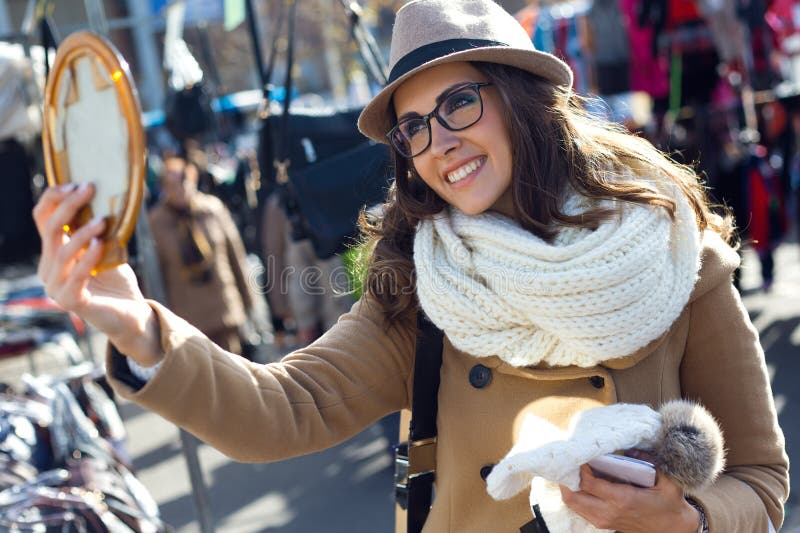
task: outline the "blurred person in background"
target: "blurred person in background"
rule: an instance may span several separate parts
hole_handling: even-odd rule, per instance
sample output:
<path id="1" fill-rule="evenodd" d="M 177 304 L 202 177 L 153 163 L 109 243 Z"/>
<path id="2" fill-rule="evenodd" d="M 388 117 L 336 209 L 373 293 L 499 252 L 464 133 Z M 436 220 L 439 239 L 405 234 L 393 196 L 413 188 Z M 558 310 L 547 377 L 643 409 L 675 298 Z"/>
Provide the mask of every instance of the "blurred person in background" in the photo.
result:
<path id="1" fill-rule="evenodd" d="M 281 352 L 292 343 L 292 325 L 294 320 L 288 296 L 288 272 L 286 266 L 286 247 L 289 242 L 286 217 L 281 208 L 277 194 L 272 194 L 267 197 L 261 219 L 261 242 L 262 258 L 264 266 L 264 293 L 267 301 L 274 334 L 275 347 Z"/>
<path id="2" fill-rule="evenodd" d="M 246 255 L 241 238 L 228 211 L 219 199 L 197 190 L 199 174 L 197 167 L 179 156 L 165 158 L 160 178 L 161 190 L 160 202 L 148 213 L 170 308 L 230 352 L 241 354 L 241 331 L 253 306 L 252 296 L 248 283 Z"/>
<path id="3" fill-rule="evenodd" d="M 292 338 L 292 330 L 296 328 L 296 343 L 300 346 L 307 346 L 335 324 L 341 315 L 347 312 L 353 304 L 353 299 L 347 292 L 349 283 L 341 257 L 337 256 L 322 260 L 316 256 L 310 239 L 305 238 L 298 240 L 293 239 L 290 221 L 281 205 L 278 193 L 268 196 L 262 218 L 262 247 L 264 255 L 266 293 L 276 337 L 276 345 L 280 350 L 287 343 L 283 340 Z"/>

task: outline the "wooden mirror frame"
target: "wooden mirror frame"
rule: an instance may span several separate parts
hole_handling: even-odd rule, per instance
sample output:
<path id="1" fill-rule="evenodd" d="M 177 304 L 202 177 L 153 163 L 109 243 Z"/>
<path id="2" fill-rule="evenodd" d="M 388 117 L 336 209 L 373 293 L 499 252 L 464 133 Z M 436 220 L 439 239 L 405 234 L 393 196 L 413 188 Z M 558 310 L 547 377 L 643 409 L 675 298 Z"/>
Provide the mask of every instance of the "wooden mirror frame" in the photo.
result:
<path id="1" fill-rule="evenodd" d="M 58 133 L 58 107 L 65 74 L 69 74 L 75 79 L 75 65 L 78 60 L 89 57 L 102 67 L 115 90 L 121 115 L 127 128 L 128 180 L 123 206 L 107 218 L 107 225 L 102 237 L 104 248 L 103 255 L 95 270 L 102 270 L 127 262 L 127 244 L 134 230 L 142 200 L 146 165 L 146 151 L 144 131 L 141 120 L 141 110 L 136 89 L 129 71 L 127 63 L 112 44 L 101 36 L 86 31 L 70 34 L 58 47 L 54 63 L 47 80 L 44 99 L 42 140 L 46 173 L 49 186 L 63 185 L 71 182 L 67 147 L 61 152 L 56 151 L 55 137 Z M 63 228 L 70 234 L 93 217 L 91 206 L 87 205 L 70 225 Z"/>

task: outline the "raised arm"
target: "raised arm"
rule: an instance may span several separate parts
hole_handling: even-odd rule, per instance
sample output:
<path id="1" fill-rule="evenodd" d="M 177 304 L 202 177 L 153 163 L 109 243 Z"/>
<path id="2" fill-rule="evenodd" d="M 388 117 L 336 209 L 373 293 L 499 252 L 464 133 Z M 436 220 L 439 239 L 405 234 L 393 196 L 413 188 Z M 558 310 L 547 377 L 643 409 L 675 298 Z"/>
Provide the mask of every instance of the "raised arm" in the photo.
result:
<path id="1" fill-rule="evenodd" d="M 42 242 L 42 251 L 38 271 L 48 295 L 66 310 L 74 312 L 107 335 L 112 343 L 143 366 L 152 366 L 161 359 L 157 319 L 139 289 L 135 275 L 127 264 L 92 275 L 93 269 L 101 257 L 103 244 L 98 238 L 105 226 L 104 219 L 96 219 L 68 236 L 65 229 L 74 218 L 79 209 L 89 201 L 94 193 L 94 186 L 87 184 L 77 187 L 70 185 L 47 188 L 32 212 Z"/>
<path id="2" fill-rule="evenodd" d="M 111 353 L 108 364 L 111 384 L 121 394 L 186 429 L 232 458 L 241 461 L 272 461 L 320 450 L 342 441 L 387 414 L 407 406 L 414 345 L 414 329 L 386 328 L 375 308 L 360 301 L 330 330 L 313 344 L 289 355 L 276 364 L 260 365 L 223 351 L 192 326 L 156 303 L 150 302 L 158 317 L 165 358 L 157 374 L 139 389 L 129 381 L 124 382 L 124 359 Z"/>

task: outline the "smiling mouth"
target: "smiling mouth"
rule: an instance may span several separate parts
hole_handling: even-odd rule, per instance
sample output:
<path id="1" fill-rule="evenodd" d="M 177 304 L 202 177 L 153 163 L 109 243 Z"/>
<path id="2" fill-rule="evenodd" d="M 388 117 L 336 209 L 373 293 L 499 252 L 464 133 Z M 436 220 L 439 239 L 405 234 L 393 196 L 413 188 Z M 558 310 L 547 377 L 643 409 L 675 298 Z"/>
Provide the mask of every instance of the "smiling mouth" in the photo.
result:
<path id="1" fill-rule="evenodd" d="M 452 184 L 459 182 L 483 165 L 486 160 L 486 156 L 482 156 L 473 160 L 451 172 L 446 175 L 447 181 Z"/>

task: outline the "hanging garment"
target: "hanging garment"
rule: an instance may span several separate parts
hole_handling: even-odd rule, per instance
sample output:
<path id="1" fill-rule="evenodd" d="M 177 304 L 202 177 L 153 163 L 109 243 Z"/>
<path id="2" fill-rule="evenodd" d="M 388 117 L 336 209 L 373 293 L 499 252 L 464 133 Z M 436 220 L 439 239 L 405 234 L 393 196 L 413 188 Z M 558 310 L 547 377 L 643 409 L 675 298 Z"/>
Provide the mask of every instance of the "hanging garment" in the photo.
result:
<path id="1" fill-rule="evenodd" d="M 652 28 L 652 38 L 650 44 L 651 52 L 653 56 L 658 56 L 660 52 L 659 47 L 659 41 L 666 26 L 667 16 L 667 0 L 641 0 L 641 4 L 637 6 L 637 25 L 640 27 L 647 27 Z"/>
<path id="2" fill-rule="evenodd" d="M 775 247 L 785 233 L 787 225 L 784 200 L 778 178 L 766 159 L 766 147 L 759 146 L 756 154 L 751 156 L 749 164 L 746 170 L 747 175 L 749 218 L 749 238 L 754 249 L 761 254 L 767 252 Z"/>
<path id="3" fill-rule="evenodd" d="M 623 63 L 605 64 L 596 64 L 597 85 L 599 94 L 605 96 L 615 95 L 628 92 L 630 91 L 629 75 L 630 69 L 630 62 L 621 62 Z"/>
<path id="4" fill-rule="evenodd" d="M 710 47 L 703 50 L 681 52 L 681 85 L 682 105 L 706 105 L 710 103 L 712 95 L 720 79 L 717 70 L 719 58 L 714 48 Z"/>
<path id="5" fill-rule="evenodd" d="M 775 48 L 779 50 L 780 66 L 784 79 L 795 84 L 800 83 L 800 0 L 775 0 L 765 14 L 765 20 L 774 43 Z"/>
<path id="6" fill-rule="evenodd" d="M 654 54 L 651 44 L 653 40 L 655 31 L 651 24 L 641 25 L 637 19 L 637 11 L 640 7 L 640 0 L 620 0 L 620 8 L 626 23 L 630 53 L 629 68 L 630 90 L 635 91 L 642 91 L 648 93 L 653 99 L 662 99 L 667 97 L 669 93 L 668 63 L 665 54 Z"/>
<path id="7" fill-rule="evenodd" d="M 615 64 L 628 61 L 630 57 L 626 26 L 626 20 L 621 11 L 617 0 L 596 0 L 587 14 L 587 19 L 594 38 L 594 56 L 597 64 Z"/>
<path id="8" fill-rule="evenodd" d="M 753 63 L 751 75 L 751 84 L 755 90 L 771 90 L 780 80 L 778 74 L 773 68 L 772 58 L 771 58 L 774 47 L 771 35 L 771 29 L 765 25 L 761 25 L 750 29 Z"/>
<path id="9" fill-rule="evenodd" d="M 648 26 L 653 29 L 651 45 L 652 55 L 657 56 L 670 47 L 674 52 L 675 46 L 680 46 L 682 51 L 688 47 L 692 49 L 699 49 L 701 43 L 697 42 L 703 37 L 707 42 L 707 46 L 712 46 L 710 32 L 705 28 L 705 35 L 697 29 L 704 26 L 699 12 L 693 0 L 642 0 L 638 17 L 638 25 L 643 27 Z"/>
<path id="10" fill-rule="evenodd" d="M 515 18 L 532 39 L 537 28 L 540 10 L 538 6 L 536 5 L 529 4 L 515 14 Z"/>
<path id="11" fill-rule="evenodd" d="M 556 21 L 555 39 L 556 43 L 556 51 L 569 65 L 573 72 L 573 87 L 576 92 L 584 94 L 588 92 L 589 88 L 589 82 L 586 70 L 587 68 L 583 50 L 581 44 L 582 37 L 578 25 L 578 17 L 561 18 Z"/>
<path id="12" fill-rule="evenodd" d="M 797 46 L 796 42 L 800 39 L 800 3 L 796 0 L 774 0 L 766 11 L 764 19 L 766 23 L 772 31 L 778 46 L 782 48 L 784 52 L 795 52 Z M 795 43 L 790 42 L 793 36 Z"/>
<path id="13" fill-rule="evenodd" d="M 612 95 L 630 91 L 629 69 L 630 61 L 630 46 L 626 24 L 626 20 L 621 11 L 617 0 L 596 0 L 587 14 L 587 21 L 592 35 L 598 90 L 601 95 Z"/>
<path id="14" fill-rule="evenodd" d="M 579 19 L 585 15 L 580 10 L 571 12 L 569 16 L 564 16 L 563 12 L 550 9 L 541 9 L 537 6 L 529 5 L 516 13 L 515 17 L 531 38 L 536 49 L 549 52 L 558 56 L 568 63 L 573 72 L 573 87 L 576 92 L 586 94 L 589 88 L 589 81 L 584 46 L 584 33 L 580 28 Z"/>
<path id="15" fill-rule="evenodd" d="M 737 18 L 735 0 L 699 0 L 697 5 L 711 32 L 714 43 L 721 60 L 725 62 L 739 60 L 743 57 L 745 44 L 745 29 L 741 21 Z"/>
<path id="16" fill-rule="evenodd" d="M 690 23 L 700 22 L 701 15 L 695 0 L 668 0 L 668 7 L 666 24 L 668 28 L 675 28 Z"/>
<path id="17" fill-rule="evenodd" d="M 764 16 L 767 8 L 767 4 L 766 0 L 736 0 L 736 11 L 739 17 L 751 30 L 765 25 L 765 18 Z"/>

